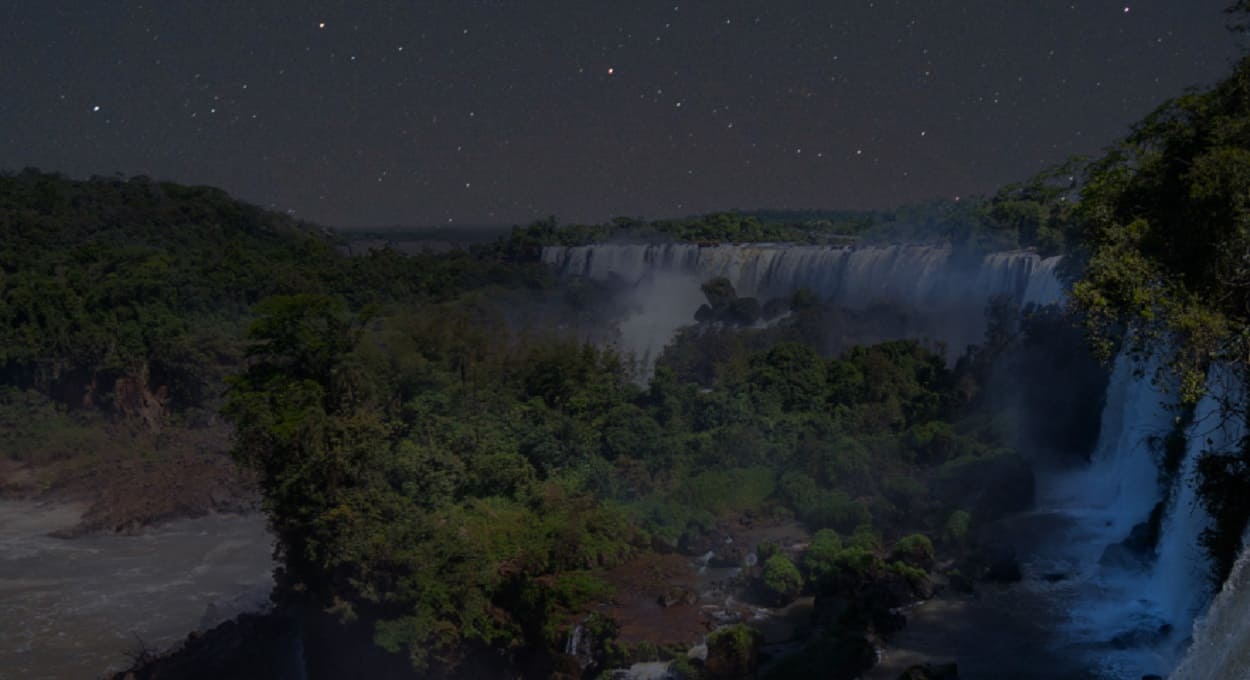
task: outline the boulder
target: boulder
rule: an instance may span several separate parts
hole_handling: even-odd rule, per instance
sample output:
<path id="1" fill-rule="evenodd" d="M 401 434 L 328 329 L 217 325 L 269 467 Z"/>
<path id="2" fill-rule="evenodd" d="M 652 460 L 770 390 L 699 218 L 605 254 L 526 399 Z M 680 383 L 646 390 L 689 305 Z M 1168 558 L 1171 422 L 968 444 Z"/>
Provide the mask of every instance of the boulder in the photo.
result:
<path id="1" fill-rule="evenodd" d="M 657 599 L 660 605 L 666 608 L 681 605 L 692 605 L 697 603 L 698 599 L 698 594 L 688 587 L 680 585 L 672 585 Z"/>
<path id="2" fill-rule="evenodd" d="M 719 546 L 717 542 L 708 534 L 689 531 L 681 536 L 678 542 L 677 547 L 680 552 L 685 555 L 698 558 L 704 556 L 710 552 L 714 552 Z"/>
<path id="3" fill-rule="evenodd" d="M 744 545 L 735 542 L 722 544 L 715 549 L 715 554 L 711 559 L 709 564 L 714 567 L 731 568 L 744 566 L 748 552 Z"/>

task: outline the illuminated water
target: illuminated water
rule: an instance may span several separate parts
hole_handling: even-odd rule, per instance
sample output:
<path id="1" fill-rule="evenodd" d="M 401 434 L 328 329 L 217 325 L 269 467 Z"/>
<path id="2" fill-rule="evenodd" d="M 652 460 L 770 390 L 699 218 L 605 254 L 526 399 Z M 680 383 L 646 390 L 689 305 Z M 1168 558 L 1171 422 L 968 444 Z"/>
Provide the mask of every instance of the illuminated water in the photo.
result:
<path id="1" fill-rule="evenodd" d="M 180 641 L 191 631 L 210 627 L 239 613 L 264 607 L 272 582 L 271 540 L 262 516 L 216 516 L 178 521 L 135 537 L 104 533 L 71 539 L 50 538 L 49 532 L 71 527 L 78 521 L 78 509 L 68 506 L 43 506 L 27 502 L 0 501 L 0 602 L 4 602 L 0 625 L 0 678 L 90 678 L 128 666 L 127 654 L 137 649 L 139 641 L 158 650 Z"/>

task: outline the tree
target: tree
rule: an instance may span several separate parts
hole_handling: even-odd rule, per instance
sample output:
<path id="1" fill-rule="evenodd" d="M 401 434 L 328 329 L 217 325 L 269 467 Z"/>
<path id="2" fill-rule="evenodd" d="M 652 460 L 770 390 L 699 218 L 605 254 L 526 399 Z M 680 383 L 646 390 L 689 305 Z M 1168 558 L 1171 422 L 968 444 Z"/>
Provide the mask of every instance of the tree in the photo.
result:
<path id="1" fill-rule="evenodd" d="M 790 559 L 782 553 L 776 553 L 765 562 L 761 578 L 764 586 L 769 595 L 776 601 L 782 604 L 790 602 L 802 591 L 803 583 L 802 575 Z"/>
<path id="2" fill-rule="evenodd" d="M 224 414 L 235 426 L 234 458 L 257 471 L 266 505 L 290 577 L 315 587 L 327 573 L 324 569 L 338 559 L 334 549 L 339 537 L 329 530 L 328 518 L 343 499 L 373 467 L 370 462 L 387 447 L 388 428 L 376 409 L 367 408 L 369 385 L 350 363 L 350 354 L 359 339 L 360 320 L 347 314 L 341 300 L 308 294 L 270 298 L 256 307 L 257 318 L 249 331 L 251 362 L 245 372 L 231 379 Z"/>

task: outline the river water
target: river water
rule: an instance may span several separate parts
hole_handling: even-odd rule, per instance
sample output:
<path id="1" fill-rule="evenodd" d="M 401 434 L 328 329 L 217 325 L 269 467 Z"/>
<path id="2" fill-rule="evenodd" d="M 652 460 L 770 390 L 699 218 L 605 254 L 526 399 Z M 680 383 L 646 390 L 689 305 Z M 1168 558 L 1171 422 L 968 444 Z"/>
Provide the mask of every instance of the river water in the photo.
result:
<path id="1" fill-rule="evenodd" d="M 143 645 L 159 650 L 179 642 L 191 631 L 211 627 L 242 612 L 264 608 L 272 583 L 271 539 L 262 515 L 238 516 L 217 515 L 176 521 L 137 535 L 96 534 L 70 539 L 54 538 L 48 534 L 75 526 L 80 516 L 80 507 L 0 500 L 0 602 L 4 602 L 0 625 L 0 678 L 92 678 L 130 665 L 128 655 Z"/>

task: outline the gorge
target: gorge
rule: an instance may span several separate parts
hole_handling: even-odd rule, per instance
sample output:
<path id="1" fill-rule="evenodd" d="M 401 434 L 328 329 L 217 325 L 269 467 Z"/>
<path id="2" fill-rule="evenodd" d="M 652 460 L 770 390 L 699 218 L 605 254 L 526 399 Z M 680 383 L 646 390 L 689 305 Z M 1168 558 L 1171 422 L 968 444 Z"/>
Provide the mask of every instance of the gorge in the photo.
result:
<path id="1" fill-rule="evenodd" d="M 1214 636 L 1236 636 L 1227 600 L 1243 596 L 1243 558 L 1212 606 L 1212 567 L 1198 539 L 1211 522 L 1195 491 L 1197 463 L 1204 452 L 1238 450 L 1245 434 L 1245 391 L 1235 373 L 1217 365 L 1211 369 L 1204 397 L 1184 419 L 1174 384 L 1160 368 L 1167 348 L 1159 348 L 1152 357 L 1133 358 L 1127 349 L 1115 358 L 1102 402 L 1098 440 L 1091 450 L 1032 458 L 1037 497 L 1026 517 L 1003 518 L 1002 524 L 1025 521 L 1039 530 L 1015 541 L 1022 570 L 1021 588 L 1033 592 L 1051 607 L 1055 625 L 1046 644 L 1055 658 L 1079 658 L 1092 677 L 1136 680 L 1146 675 L 1166 675 L 1180 665 L 1179 677 L 1218 677 L 1185 670 L 1208 662 L 1184 657 L 1194 638 L 1193 655 L 1205 654 Z M 874 305 L 886 305 L 907 318 L 875 342 L 904 337 L 940 342 L 952 362 L 966 347 L 983 341 L 988 303 L 1000 295 L 1026 310 L 1065 302 L 1058 257 L 1044 258 L 1026 251 L 971 255 L 944 247 L 908 245 L 846 247 L 769 245 L 605 244 L 544 249 L 543 260 L 565 276 L 615 282 L 629 290 L 630 310 L 620 324 L 619 348 L 651 361 L 704 302 L 700 284 L 722 276 L 730 281 L 740 296 L 765 300 L 787 297 L 804 288 L 834 306 L 861 310 Z M 1178 460 L 1165 461 L 1164 440 L 1179 427 L 1183 443 Z M 966 672 L 961 677 L 995 677 Z"/>

